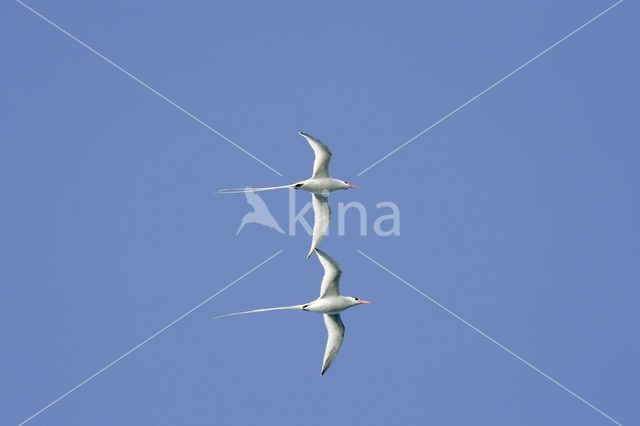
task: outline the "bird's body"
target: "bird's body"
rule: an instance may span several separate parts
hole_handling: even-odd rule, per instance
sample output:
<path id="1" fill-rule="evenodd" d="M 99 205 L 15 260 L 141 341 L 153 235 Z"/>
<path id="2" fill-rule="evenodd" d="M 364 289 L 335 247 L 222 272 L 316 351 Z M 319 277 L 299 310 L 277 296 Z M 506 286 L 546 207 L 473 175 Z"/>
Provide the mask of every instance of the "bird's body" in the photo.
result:
<path id="1" fill-rule="evenodd" d="M 339 282 L 342 271 L 338 263 L 319 249 L 315 249 L 319 259 L 324 269 L 324 274 L 321 286 L 320 297 L 306 304 L 253 310 L 223 315 L 216 318 L 260 312 L 279 310 L 304 310 L 323 314 L 325 324 L 328 334 L 327 343 L 321 373 L 322 376 L 332 363 L 342 344 L 345 328 L 340 316 L 340 312 L 359 304 L 368 304 L 369 302 L 360 300 L 354 297 L 342 296 L 339 291 Z"/>
<path id="2" fill-rule="evenodd" d="M 327 196 L 329 193 L 348 188 L 352 186 L 345 186 L 345 182 L 331 177 L 323 177 L 321 178 L 311 178 L 294 185 L 294 189 L 299 189 L 319 195 Z"/>
<path id="3" fill-rule="evenodd" d="M 326 314 L 337 314 L 351 307 L 355 306 L 360 303 L 354 303 L 354 297 L 347 297 L 339 295 L 340 296 L 335 296 L 323 298 L 319 298 L 307 304 L 303 305 L 302 309 L 308 311 Z"/>
<path id="4" fill-rule="evenodd" d="M 345 181 L 329 177 L 328 167 L 332 154 L 329 148 L 319 140 L 305 133 L 299 132 L 308 142 L 313 150 L 315 155 L 312 177 L 304 181 L 288 185 L 274 187 L 252 188 L 251 192 L 290 188 L 303 190 L 312 193 L 312 201 L 314 213 L 314 225 L 311 248 L 307 256 L 308 259 L 318 246 L 329 228 L 331 210 L 328 203 L 328 195 L 333 192 L 350 188 L 357 188 L 357 186 L 351 185 Z M 249 190 L 241 188 L 222 189 L 219 193 L 245 193 Z"/>

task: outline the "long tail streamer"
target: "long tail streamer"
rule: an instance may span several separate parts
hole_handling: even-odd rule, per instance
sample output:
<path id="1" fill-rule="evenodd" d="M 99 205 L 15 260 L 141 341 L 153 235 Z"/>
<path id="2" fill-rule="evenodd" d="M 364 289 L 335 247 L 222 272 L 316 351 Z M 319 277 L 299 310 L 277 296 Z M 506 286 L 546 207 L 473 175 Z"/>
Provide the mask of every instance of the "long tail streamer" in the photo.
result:
<path id="1" fill-rule="evenodd" d="M 215 319 L 232 316 L 239 315 L 254 313 L 261 312 L 279 310 L 293 309 L 295 310 L 302 309 L 304 305 L 295 305 L 293 306 L 279 307 L 260 309 L 253 310 L 234 313 L 227 314 L 215 317 L 213 318 Z"/>
<path id="2" fill-rule="evenodd" d="M 221 194 L 231 194 L 240 193 L 257 192 L 270 190 L 279 189 L 293 188 L 295 186 L 292 184 L 288 185 L 280 186 L 273 187 L 255 188 L 237 188 L 221 189 L 216 193 Z"/>

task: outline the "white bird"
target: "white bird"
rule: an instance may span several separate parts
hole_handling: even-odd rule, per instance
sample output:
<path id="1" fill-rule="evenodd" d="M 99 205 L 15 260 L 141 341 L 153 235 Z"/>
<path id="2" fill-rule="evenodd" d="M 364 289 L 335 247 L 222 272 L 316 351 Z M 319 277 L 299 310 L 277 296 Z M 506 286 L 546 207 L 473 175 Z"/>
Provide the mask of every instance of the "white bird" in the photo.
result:
<path id="1" fill-rule="evenodd" d="M 328 334 L 327 342 L 321 370 L 321 375 L 323 375 L 332 363 L 336 356 L 342 344 L 344 335 L 345 328 L 340 316 L 340 312 L 359 304 L 369 304 L 370 302 L 353 297 L 341 296 L 339 289 L 339 282 L 342 271 L 338 263 L 325 253 L 319 249 L 315 249 L 317 255 L 324 270 L 324 276 L 321 284 L 320 297 L 313 301 L 305 304 L 299 305 L 251 310 L 242 312 L 228 314 L 219 316 L 213 319 L 231 316 L 260 312 L 289 309 L 300 310 L 322 313 Z"/>
<path id="2" fill-rule="evenodd" d="M 269 210 L 266 204 L 259 195 L 252 191 L 251 188 L 246 188 L 248 192 L 245 192 L 247 203 L 252 206 L 253 211 L 249 212 L 242 218 L 241 223 L 236 233 L 236 237 L 240 233 L 241 229 L 248 223 L 257 223 L 267 227 L 275 229 L 279 233 L 284 234 L 284 232 L 279 225 Z"/>
<path id="3" fill-rule="evenodd" d="M 350 188 L 358 188 L 357 186 L 351 185 L 342 180 L 330 178 L 328 168 L 332 154 L 329 148 L 319 140 L 305 133 L 299 132 L 309 143 L 315 154 L 312 177 L 304 181 L 293 184 L 275 187 L 253 188 L 249 191 L 256 192 L 277 189 L 291 188 L 304 190 L 312 193 L 312 202 L 314 213 L 314 223 L 312 241 L 310 250 L 307 256 L 308 259 L 318 246 L 329 228 L 330 218 L 331 213 L 328 201 L 328 197 L 329 193 Z M 233 188 L 229 189 L 222 189 L 218 193 L 244 193 L 248 192 L 247 188 Z"/>

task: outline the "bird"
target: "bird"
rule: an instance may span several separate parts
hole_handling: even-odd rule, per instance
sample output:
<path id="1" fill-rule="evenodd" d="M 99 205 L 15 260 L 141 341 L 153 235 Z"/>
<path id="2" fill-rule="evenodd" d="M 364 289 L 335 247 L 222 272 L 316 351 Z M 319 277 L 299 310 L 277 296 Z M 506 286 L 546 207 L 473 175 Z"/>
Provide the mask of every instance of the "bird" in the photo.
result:
<path id="1" fill-rule="evenodd" d="M 232 188 L 219 190 L 218 193 L 238 193 L 255 192 L 278 189 L 292 188 L 307 191 L 312 193 L 312 204 L 314 212 L 314 225 L 311 246 L 307 255 L 307 259 L 311 256 L 320 243 L 329 228 L 330 218 L 331 212 L 328 201 L 328 195 L 332 192 L 339 190 L 345 190 L 351 188 L 358 188 L 358 186 L 352 185 L 345 181 L 330 177 L 328 168 L 332 153 L 328 147 L 321 141 L 303 132 L 298 133 L 308 141 L 315 154 L 312 177 L 306 180 L 292 184 L 273 187 L 251 188 L 250 191 L 246 188 Z"/>
<path id="2" fill-rule="evenodd" d="M 314 249 L 324 270 L 319 297 L 311 302 L 299 305 L 259 309 L 227 314 L 215 317 L 214 319 L 238 315 L 286 309 L 310 311 L 323 314 L 324 321 L 328 336 L 321 371 L 323 376 L 334 360 L 343 342 L 345 327 L 341 317 L 340 312 L 357 305 L 372 303 L 355 297 L 341 296 L 339 288 L 339 282 L 342 272 L 340 265 L 328 255 L 319 249 Z"/>
<path id="3" fill-rule="evenodd" d="M 270 212 L 264 201 L 259 195 L 252 191 L 247 191 L 245 194 L 247 203 L 253 207 L 253 211 L 249 212 L 242 218 L 241 223 L 235 235 L 237 236 L 246 223 L 257 223 L 270 228 L 275 229 L 278 233 L 284 234 L 284 232 L 279 225 L 276 220 Z M 245 189 L 249 190 L 252 188 L 247 188 Z"/>

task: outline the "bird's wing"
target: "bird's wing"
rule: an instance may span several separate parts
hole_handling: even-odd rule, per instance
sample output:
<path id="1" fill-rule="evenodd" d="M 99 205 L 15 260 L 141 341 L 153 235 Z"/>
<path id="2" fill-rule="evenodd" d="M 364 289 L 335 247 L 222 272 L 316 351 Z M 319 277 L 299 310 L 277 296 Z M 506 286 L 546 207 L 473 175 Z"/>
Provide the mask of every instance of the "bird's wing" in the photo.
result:
<path id="1" fill-rule="evenodd" d="M 306 138 L 314 152 L 315 156 L 312 178 L 325 178 L 329 177 L 328 167 L 332 154 L 329 148 L 319 140 L 303 132 L 299 132 L 300 135 Z"/>
<path id="2" fill-rule="evenodd" d="M 329 228 L 330 218 L 331 213 L 327 197 L 313 193 L 312 196 L 312 202 L 314 213 L 314 223 L 312 241 L 311 247 L 307 257 L 308 258 L 310 257 L 314 250 L 320 243 Z"/>
<path id="3" fill-rule="evenodd" d="M 340 295 L 339 286 L 339 282 L 342 271 L 339 264 L 328 255 L 319 249 L 316 249 L 316 253 L 324 270 L 324 275 L 322 281 L 320 293 L 320 298 L 336 296 Z"/>
<path id="4" fill-rule="evenodd" d="M 322 376 L 332 363 L 336 356 L 342 344 L 345 330 L 344 325 L 339 314 L 323 314 L 325 324 L 328 334 L 327 343 L 325 351 L 321 373 Z"/>

